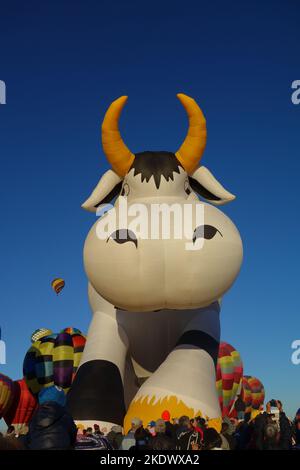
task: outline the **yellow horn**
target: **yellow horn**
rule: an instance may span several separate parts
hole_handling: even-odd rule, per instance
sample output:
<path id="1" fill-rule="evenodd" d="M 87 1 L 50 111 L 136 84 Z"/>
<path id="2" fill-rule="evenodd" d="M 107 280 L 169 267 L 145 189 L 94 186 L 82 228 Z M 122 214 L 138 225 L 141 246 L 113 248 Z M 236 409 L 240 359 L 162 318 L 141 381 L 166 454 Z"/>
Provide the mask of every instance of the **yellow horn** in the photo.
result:
<path id="1" fill-rule="evenodd" d="M 123 141 L 119 129 L 118 122 L 123 108 L 128 98 L 127 96 L 123 96 L 112 102 L 105 115 L 102 125 L 102 144 L 104 152 L 113 169 L 120 177 L 125 176 L 134 161 L 135 156 L 128 148 Z"/>
<path id="2" fill-rule="evenodd" d="M 194 172 L 200 161 L 205 148 L 207 135 L 205 118 L 201 110 L 195 101 L 195 100 L 188 96 L 180 93 L 177 96 L 187 112 L 189 121 L 189 128 L 185 139 L 178 151 L 176 153 L 177 158 L 185 170 L 190 174 Z"/>

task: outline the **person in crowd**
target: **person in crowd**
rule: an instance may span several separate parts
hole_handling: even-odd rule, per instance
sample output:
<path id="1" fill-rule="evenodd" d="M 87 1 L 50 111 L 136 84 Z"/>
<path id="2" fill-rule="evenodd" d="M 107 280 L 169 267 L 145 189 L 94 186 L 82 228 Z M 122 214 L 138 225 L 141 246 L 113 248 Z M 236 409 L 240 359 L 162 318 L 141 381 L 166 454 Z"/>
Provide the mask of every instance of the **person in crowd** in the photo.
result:
<path id="1" fill-rule="evenodd" d="M 75 446 L 75 450 L 113 450 L 114 448 L 107 438 L 105 438 L 99 427 L 99 433 L 94 424 L 94 431 L 91 426 L 81 432 L 83 433 L 78 433 Z"/>
<path id="2" fill-rule="evenodd" d="M 149 441 L 149 449 L 154 451 L 175 450 L 175 447 L 174 442 L 169 436 L 165 434 L 159 433 Z"/>
<path id="3" fill-rule="evenodd" d="M 141 420 L 141 419 L 136 417 L 132 419 L 131 424 L 131 428 L 127 434 L 127 435 L 123 437 L 120 449 L 123 450 L 128 450 L 131 448 L 135 447 L 136 443 L 135 437 L 135 433 L 143 424 Z"/>
<path id="4" fill-rule="evenodd" d="M 205 419 L 199 416 L 198 415 L 195 419 L 198 429 L 199 428 L 203 431 L 206 427 L 207 429 L 207 423 Z"/>
<path id="5" fill-rule="evenodd" d="M 163 419 L 159 419 L 156 421 L 155 428 L 155 435 L 160 434 L 166 434 L 166 423 Z"/>
<path id="6" fill-rule="evenodd" d="M 246 410 L 246 406 L 242 398 L 242 396 L 243 395 L 239 394 L 235 402 L 234 406 L 235 412 L 236 410 L 238 420 L 244 420 L 245 410 Z"/>
<path id="7" fill-rule="evenodd" d="M 221 446 L 222 450 L 230 450 L 230 446 L 227 438 L 222 431 L 224 431 L 224 427 L 226 427 L 226 423 L 222 423 L 222 427 L 220 435 L 222 443 L 221 442 Z"/>
<path id="8" fill-rule="evenodd" d="M 193 427 L 190 420 L 187 416 L 182 416 L 179 420 L 179 426 L 177 432 L 177 450 L 199 450 L 202 444 L 201 440 L 201 436 Z"/>
<path id="9" fill-rule="evenodd" d="M 148 430 L 143 428 L 143 426 L 140 426 L 135 432 L 134 436 L 135 438 L 135 446 L 129 450 L 148 450 L 149 448 L 149 444 L 152 438 L 151 434 Z"/>
<path id="10" fill-rule="evenodd" d="M 175 441 L 176 439 L 176 434 L 177 426 L 174 422 L 174 418 L 172 424 L 170 420 L 171 418 L 171 416 L 168 410 L 164 410 L 162 414 L 162 419 L 164 420 L 166 427 L 166 432 L 165 430 L 166 435 L 170 437 L 171 439 Z"/>
<path id="11" fill-rule="evenodd" d="M 299 450 L 300 450 L 300 408 L 299 408 L 295 416 L 294 420 L 292 424 L 292 434 L 294 447 L 292 448 Z"/>
<path id="12" fill-rule="evenodd" d="M 114 425 L 113 427 L 112 425 L 111 431 L 108 433 L 107 438 L 108 441 L 111 445 L 114 450 L 116 450 L 120 449 L 122 442 L 123 439 L 122 428 L 120 425 Z"/>
<path id="13" fill-rule="evenodd" d="M 253 430 L 251 426 L 249 424 L 250 417 L 249 415 L 245 415 L 245 417 L 244 421 L 239 421 L 236 427 L 235 434 L 234 432 L 234 436 L 236 443 L 236 450 L 243 450 L 247 449 L 252 439 L 252 434 Z"/>
<path id="14" fill-rule="evenodd" d="M 158 439 L 158 443 L 162 443 L 164 444 L 157 444 L 160 445 L 167 445 L 167 442 L 169 442 L 168 446 L 174 448 L 172 449 L 176 449 L 177 440 L 176 435 L 175 429 L 173 429 L 167 426 L 167 422 L 162 419 L 158 419 L 156 422 L 155 431 L 155 436 L 153 439 L 157 437 L 158 438 L 162 436 L 166 436 L 167 439 L 162 439 L 164 440 Z"/>
<path id="15" fill-rule="evenodd" d="M 234 434 L 235 429 L 230 420 L 225 417 L 222 422 L 221 437 L 222 439 L 225 438 L 229 446 L 229 450 L 234 450 L 236 446 L 236 440 L 233 434 Z"/>
<path id="16" fill-rule="evenodd" d="M 0 438 L 0 452 L 2 451 L 9 450 L 7 451 L 18 450 L 26 450 L 22 442 L 23 441 L 12 436 L 8 437 L 1 435 Z"/>
<path id="17" fill-rule="evenodd" d="M 156 422 L 153 420 L 149 422 L 147 428 L 150 433 L 154 438 L 155 435 L 155 428 Z"/>
<path id="18" fill-rule="evenodd" d="M 292 442 L 292 428 L 288 419 L 283 410 L 282 402 L 276 399 L 276 405 L 279 413 L 271 413 L 271 404 L 269 401 L 266 406 L 266 412 L 258 415 L 254 422 L 254 428 L 255 448 L 259 450 L 287 450 L 291 448 Z"/>
<path id="19" fill-rule="evenodd" d="M 94 424 L 94 434 L 99 436 L 103 436 L 104 435 L 103 431 L 102 433 L 98 424 Z"/>
<path id="20" fill-rule="evenodd" d="M 71 416 L 67 411 L 65 407 L 66 399 L 64 391 L 59 387 L 53 386 L 43 389 L 39 394 L 39 405 L 33 416 L 29 426 L 28 434 L 24 438 L 25 447 L 31 450 L 73 449 L 75 445 L 77 432 L 77 428 Z"/>
<path id="21" fill-rule="evenodd" d="M 213 428 L 206 428 L 204 431 L 203 446 L 203 450 L 223 450 L 222 445 L 222 439 L 220 434 Z M 229 450 L 229 449 L 230 448 L 226 449 Z"/>
<path id="22" fill-rule="evenodd" d="M 191 422 L 191 424 L 194 430 L 200 434 L 201 438 L 202 441 L 203 437 L 203 428 L 200 426 L 198 424 L 197 418 L 194 418 L 190 420 Z"/>

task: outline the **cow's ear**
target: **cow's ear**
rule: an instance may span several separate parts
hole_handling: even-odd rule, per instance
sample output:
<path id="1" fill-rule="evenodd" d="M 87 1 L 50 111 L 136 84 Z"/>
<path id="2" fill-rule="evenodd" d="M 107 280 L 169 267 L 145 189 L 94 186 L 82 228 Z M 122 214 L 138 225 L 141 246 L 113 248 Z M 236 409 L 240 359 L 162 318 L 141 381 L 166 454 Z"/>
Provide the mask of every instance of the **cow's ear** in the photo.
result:
<path id="1" fill-rule="evenodd" d="M 82 205 L 83 208 L 91 212 L 96 212 L 98 207 L 102 204 L 108 204 L 120 193 L 122 185 L 123 180 L 112 170 L 108 170 L 101 178 L 99 182 L 89 197 Z"/>
<path id="2" fill-rule="evenodd" d="M 235 196 L 229 192 L 221 185 L 207 168 L 201 165 L 192 175 L 189 176 L 189 180 L 191 188 L 199 195 L 208 201 L 216 205 L 220 205 L 225 204 L 235 199 Z"/>

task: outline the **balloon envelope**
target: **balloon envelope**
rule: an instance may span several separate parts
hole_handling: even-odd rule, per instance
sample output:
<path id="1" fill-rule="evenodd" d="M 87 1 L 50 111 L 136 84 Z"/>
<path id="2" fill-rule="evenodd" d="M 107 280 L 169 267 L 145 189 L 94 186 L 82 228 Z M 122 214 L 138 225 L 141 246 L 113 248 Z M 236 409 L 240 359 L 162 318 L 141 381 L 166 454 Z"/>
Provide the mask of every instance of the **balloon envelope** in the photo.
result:
<path id="1" fill-rule="evenodd" d="M 12 379 L 5 375 L 0 373 L 0 420 L 3 416 L 8 410 L 11 405 L 13 398 L 14 388 L 14 384 Z"/>
<path id="2" fill-rule="evenodd" d="M 219 399 L 219 401 L 223 416 L 229 416 L 235 400 L 240 384 L 243 373 L 243 364 L 239 352 L 229 344 L 222 341 L 220 344 L 217 365 L 216 378 L 216 382 Z"/>
<path id="3" fill-rule="evenodd" d="M 60 278 L 55 278 L 51 283 L 51 285 L 53 289 L 56 293 L 58 295 L 62 290 L 65 286 L 65 282 L 64 279 Z"/>
<path id="4" fill-rule="evenodd" d="M 30 391 L 36 396 L 42 388 L 55 385 L 62 387 L 66 393 L 68 392 L 76 373 L 86 341 L 85 337 L 78 329 L 72 328 L 67 328 L 56 334 L 50 334 L 42 337 L 37 341 L 32 344 L 25 357 L 23 365 L 23 371 L 25 380 Z"/>
<path id="5" fill-rule="evenodd" d="M 251 408 L 250 412 L 254 410 L 259 410 L 262 405 L 263 405 L 265 397 L 265 392 L 264 387 L 261 381 L 255 377 L 251 376 L 244 376 L 244 377 L 247 381 L 249 387 L 251 391 Z"/>
<path id="6" fill-rule="evenodd" d="M 24 379 L 22 379 L 14 382 L 14 396 L 13 401 L 8 411 L 4 416 L 5 421 L 7 425 L 14 425 L 16 429 L 28 424 L 30 421 L 35 410 L 37 406 L 37 401 L 36 399 L 29 390 Z"/>
<path id="7" fill-rule="evenodd" d="M 251 413 L 252 405 L 252 394 L 251 390 L 247 377 L 244 376 L 242 379 L 241 386 L 241 392 L 242 400 L 244 401 L 245 405 L 245 413 Z"/>

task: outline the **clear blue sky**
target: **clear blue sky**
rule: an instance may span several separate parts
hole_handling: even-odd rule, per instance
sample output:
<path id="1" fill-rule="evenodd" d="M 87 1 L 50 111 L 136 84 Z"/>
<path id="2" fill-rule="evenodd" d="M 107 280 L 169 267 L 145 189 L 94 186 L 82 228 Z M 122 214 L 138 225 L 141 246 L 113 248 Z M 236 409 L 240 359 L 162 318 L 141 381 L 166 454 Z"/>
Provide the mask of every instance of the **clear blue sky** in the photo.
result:
<path id="1" fill-rule="evenodd" d="M 178 91 L 194 96 L 205 112 L 208 125 L 208 143 L 203 162 L 237 197 L 236 201 L 224 209 L 238 226 L 244 242 L 245 258 L 239 279 L 223 300 L 222 321 L 222 337 L 240 350 L 247 374 L 257 375 L 265 385 L 268 398 L 280 398 L 291 415 L 300 405 L 300 367 L 291 364 L 291 341 L 300 338 L 299 279 L 300 202 L 299 197 L 300 157 L 299 153 L 300 107 L 291 103 L 291 82 L 300 78 L 299 25 L 300 3 L 291 0 L 213 1 L 192 0 L 178 1 L 36 1 L 20 2 L 13 0 L 1 4 L 0 25 L 0 78 L 7 84 L 7 105 L 0 106 L 1 206 L 1 266 L 0 326 L 7 345 L 7 364 L 0 370 L 16 379 L 21 376 L 23 358 L 34 329 L 45 326 L 57 330 L 73 325 L 86 331 L 90 320 L 82 258 L 82 249 L 85 237 L 94 220 L 92 215 L 81 210 L 80 205 L 90 193 L 107 165 L 101 150 L 99 127 L 106 108 L 111 101 L 122 94 L 129 94 L 129 100 L 121 121 L 121 131 L 132 151 L 151 149 L 176 150 L 186 132 L 186 117 L 175 96 Z M 57 298 L 50 289 L 50 280 L 58 275 L 66 278 L 66 289 Z"/>

